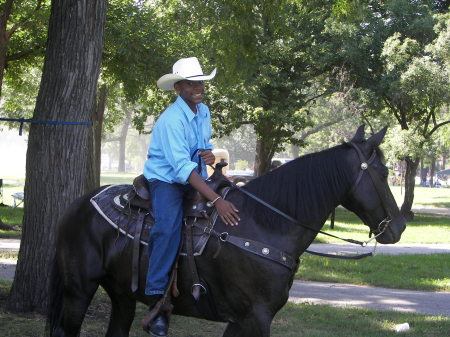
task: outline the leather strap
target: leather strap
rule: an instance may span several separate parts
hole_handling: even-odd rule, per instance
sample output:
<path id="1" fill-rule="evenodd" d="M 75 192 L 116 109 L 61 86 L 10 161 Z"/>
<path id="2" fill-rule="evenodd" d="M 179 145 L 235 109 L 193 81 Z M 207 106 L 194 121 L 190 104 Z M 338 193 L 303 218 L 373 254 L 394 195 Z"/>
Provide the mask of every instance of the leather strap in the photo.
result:
<path id="1" fill-rule="evenodd" d="M 142 230 L 144 223 L 145 213 L 140 211 L 139 211 L 133 243 L 132 264 L 132 270 L 131 289 L 133 293 L 137 291 L 139 283 L 139 271 L 140 249 L 140 242 Z"/>
<path id="2" fill-rule="evenodd" d="M 191 272 L 191 276 L 193 283 L 191 291 L 192 295 L 197 302 L 200 297 L 202 291 L 205 292 L 206 288 L 202 285 L 199 278 L 196 264 L 195 259 L 193 245 L 193 224 L 186 223 L 186 244 L 187 256 L 189 268 Z"/>
<path id="3" fill-rule="evenodd" d="M 357 244 L 363 246 L 364 242 L 356 240 L 342 238 L 328 233 L 321 230 L 318 230 L 302 223 L 298 221 L 294 218 L 285 213 L 269 204 L 243 188 L 233 185 L 233 187 L 255 200 L 286 219 L 295 224 L 297 224 L 309 230 L 325 235 L 345 241 L 350 243 Z"/>
<path id="4" fill-rule="evenodd" d="M 275 262 L 280 264 L 290 269 L 291 270 L 296 267 L 297 263 L 296 259 L 292 257 L 284 252 L 272 246 L 256 241 L 239 237 L 229 235 L 221 239 L 222 241 L 230 243 L 246 251 Z"/>

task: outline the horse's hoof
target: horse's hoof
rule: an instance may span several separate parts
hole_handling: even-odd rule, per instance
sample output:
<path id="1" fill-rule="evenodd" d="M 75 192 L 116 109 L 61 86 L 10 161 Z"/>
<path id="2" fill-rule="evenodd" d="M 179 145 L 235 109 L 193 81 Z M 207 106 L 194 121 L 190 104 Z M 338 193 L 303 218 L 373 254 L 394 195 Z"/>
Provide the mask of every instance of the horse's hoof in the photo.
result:
<path id="1" fill-rule="evenodd" d="M 168 327 L 169 329 L 168 321 L 166 313 L 162 312 L 161 311 L 149 325 L 148 328 L 148 332 L 149 332 L 151 336 L 158 337 L 164 337 L 168 336 Z"/>

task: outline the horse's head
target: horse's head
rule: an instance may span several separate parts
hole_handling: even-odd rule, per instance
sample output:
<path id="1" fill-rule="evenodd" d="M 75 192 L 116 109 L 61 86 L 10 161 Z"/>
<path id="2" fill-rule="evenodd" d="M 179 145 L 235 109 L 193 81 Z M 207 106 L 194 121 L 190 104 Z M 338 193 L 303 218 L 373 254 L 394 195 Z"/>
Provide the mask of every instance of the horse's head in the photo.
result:
<path id="1" fill-rule="evenodd" d="M 395 200 L 388 185 L 388 168 L 382 163 L 381 152 L 378 148 L 384 137 L 386 132 L 386 127 L 365 141 L 364 136 L 364 125 L 358 128 L 354 137 L 348 145 L 350 145 L 349 156 L 348 156 L 355 178 L 354 183 L 342 205 L 359 216 L 366 225 L 370 227 L 371 232 L 376 235 L 376 240 L 380 243 L 386 244 L 398 242 L 405 227 L 405 221 L 398 208 Z"/>

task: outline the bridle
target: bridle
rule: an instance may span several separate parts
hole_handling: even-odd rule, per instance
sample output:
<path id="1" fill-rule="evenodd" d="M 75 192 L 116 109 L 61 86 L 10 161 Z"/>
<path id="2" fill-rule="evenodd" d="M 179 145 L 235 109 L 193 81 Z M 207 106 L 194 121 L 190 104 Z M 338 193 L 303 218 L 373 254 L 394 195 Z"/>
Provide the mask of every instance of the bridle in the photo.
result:
<path id="1" fill-rule="evenodd" d="M 370 229 L 370 235 L 374 232 L 375 236 L 366 242 L 366 244 L 375 239 L 379 236 L 383 234 L 390 224 L 392 220 L 390 208 L 387 202 L 387 194 L 385 189 L 383 190 L 376 182 L 376 178 L 373 166 L 372 165 L 376 155 L 376 150 L 374 149 L 369 159 L 367 161 L 364 155 L 359 147 L 353 142 L 347 143 L 355 150 L 361 163 L 359 172 L 356 180 L 349 192 L 351 194 L 355 190 L 362 178 L 365 171 L 367 171 L 372 181 L 374 187 L 378 195 L 384 209 L 387 215 L 388 216 L 378 224 L 378 228 L 374 231 L 375 230 Z"/>

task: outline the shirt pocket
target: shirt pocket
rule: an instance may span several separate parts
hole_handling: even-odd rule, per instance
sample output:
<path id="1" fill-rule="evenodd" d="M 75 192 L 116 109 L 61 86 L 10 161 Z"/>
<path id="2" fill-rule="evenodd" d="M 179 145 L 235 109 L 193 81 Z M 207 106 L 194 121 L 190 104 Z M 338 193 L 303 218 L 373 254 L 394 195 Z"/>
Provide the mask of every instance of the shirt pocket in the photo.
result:
<path id="1" fill-rule="evenodd" d="M 188 142 L 189 149 L 192 151 L 197 149 L 197 136 L 192 128 L 187 127 L 186 130 L 186 138 Z"/>

